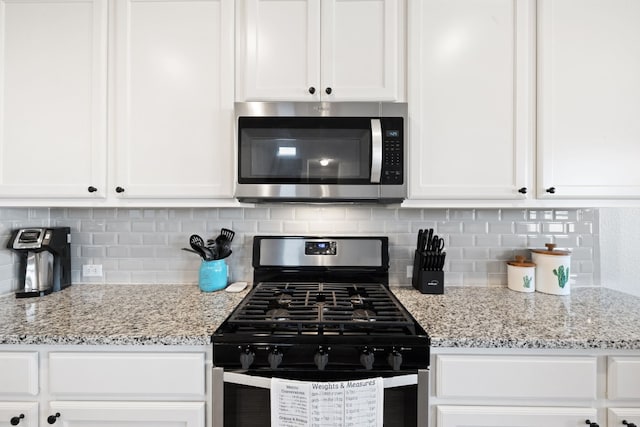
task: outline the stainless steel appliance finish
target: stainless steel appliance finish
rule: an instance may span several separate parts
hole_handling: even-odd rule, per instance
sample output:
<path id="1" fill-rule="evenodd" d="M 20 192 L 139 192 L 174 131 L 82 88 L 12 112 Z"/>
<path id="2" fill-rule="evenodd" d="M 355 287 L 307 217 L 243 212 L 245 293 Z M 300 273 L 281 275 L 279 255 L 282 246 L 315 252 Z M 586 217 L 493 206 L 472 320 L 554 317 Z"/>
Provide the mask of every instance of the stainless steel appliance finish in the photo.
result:
<path id="1" fill-rule="evenodd" d="M 42 296 L 52 292 L 62 290 L 71 284 L 70 227 L 51 227 L 49 228 L 27 228 L 14 230 L 6 247 L 18 253 L 19 265 L 19 278 L 22 284 L 21 289 L 16 292 L 16 298 Z"/>
<path id="2" fill-rule="evenodd" d="M 384 261 L 382 253 L 382 241 L 373 239 L 363 240 L 343 238 L 321 239 L 301 239 L 294 237 L 276 237 L 272 238 L 264 237 L 259 240 L 259 257 L 258 261 L 260 266 L 302 267 L 306 266 L 327 267 L 349 266 L 353 267 L 364 266 L 382 267 Z"/>
<path id="3" fill-rule="evenodd" d="M 406 198 L 407 190 L 404 162 L 405 144 L 404 124 L 407 117 L 407 103 L 331 103 L 251 102 L 236 104 L 238 152 L 238 177 L 235 196 L 243 202 L 283 202 L 322 203 L 331 202 L 354 203 L 363 202 L 398 203 Z"/>
<path id="4" fill-rule="evenodd" d="M 269 425 L 271 378 L 320 382 L 342 381 L 382 377 L 384 382 L 384 427 L 427 426 L 428 418 L 429 337 L 388 288 L 388 238 L 375 236 L 255 236 L 253 249 L 254 287 L 213 335 L 213 426 L 255 427 Z"/>
<path id="5" fill-rule="evenodd" d="M 46 293 L 51 292 L 53 285 L 53 271 L 54 257 L 52 253 L 48 252 L 29 252 L 27 256 L 25 271 L 24 288 L 24 292 L 29 293 Z"/>

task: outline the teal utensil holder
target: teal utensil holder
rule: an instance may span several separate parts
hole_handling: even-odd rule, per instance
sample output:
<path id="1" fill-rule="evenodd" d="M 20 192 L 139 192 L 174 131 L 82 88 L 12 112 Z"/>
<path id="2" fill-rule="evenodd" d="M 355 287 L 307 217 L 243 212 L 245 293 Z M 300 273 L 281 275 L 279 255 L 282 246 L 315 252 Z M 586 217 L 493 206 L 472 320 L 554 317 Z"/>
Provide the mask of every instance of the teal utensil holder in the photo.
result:
<path id="1" fill-rule="evenodd" d="M 227 286 L 228 278 L 228 268 L 224 259 L 219 260 L 205 261 L 203 260 L 200 266 L 199 273 L 199 288 L 204 292 L 212 292 L 222 290 Z"/>

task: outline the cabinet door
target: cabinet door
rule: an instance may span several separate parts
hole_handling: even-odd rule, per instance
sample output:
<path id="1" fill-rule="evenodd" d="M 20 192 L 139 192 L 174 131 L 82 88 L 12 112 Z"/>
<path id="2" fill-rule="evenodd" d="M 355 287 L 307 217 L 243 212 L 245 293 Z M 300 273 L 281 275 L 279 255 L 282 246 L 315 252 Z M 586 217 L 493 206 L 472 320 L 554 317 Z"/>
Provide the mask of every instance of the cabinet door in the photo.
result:
<path id="1" fill-rule="evenodd" d="M 640 153 L 640 86 L 637 81 L 640 71 L 640 2 L 632 0 L 540 0 L 539 5 L 539 39 L 538 168 L 538 198 L 640 198 L 640 169 L 636 166 Z"/>
<path id="2" fill-rule="evenodd" d="M 247 0 L 238 2 L 237 45 L 237 62 L 238 77 L 236 89 L 236 100 L 241 101 L 316 101 L 320 99 L 320 0 Z"/>
<path id="3" fill-rule="evenodd" d="M 409 199 L 521 199 L 527 197 L 531 181 L 534 121 L 535 50 L 534 45 L 535 2 L 531 0 L 490 0 L 479 2 L 471 0 L 417 0 L 409 2 L 409 76 L 408 97 L 410 112 Z"/>
<path id="4" fill-rule="evenodd" d="M 38 403 L 34 402 L 0 402 L 0 427 L 8 427 L 17 425 L 21 427 L 38 427 Z"/>
<path id="5" fill-rule="evenodd" d="M 233 168 L 233 0 L 205 0 L 192 2 L 177 0 L 156 1 L 140 0 L 124 0 L 115 3 L 115 121 L 110 124 L 115 128 L 113 142 L 116 174 L 110 185 L 110 191 L 120 197 L 141 198 L 232 198 Z"/>
<path id="6" fill-rule="evenodd" d="M 627 427 L 632 424 L 635 424 L 636 426 L 640 426 L 640 408 L 608 408 L 608 417 L 607 419 L 609 427 Z M 622 421 L 626 421 L 625 425 Z"/>
<path id="7" fill-rule="evenodd" d="M 39 387 L 38 352 L 4 352 L 0 354 L 0 399 L 4 396 L 36 396 L 39 391 Z"/>
<path id="8" fill-rule="evenodd" d="M 0 197 L 23 198 L 101 197 L 105 195 L 106 169 L 106 120 L 107 0 L 44 0 L 40 1 L 0 0 Z M 88 191 L 89 187 L 94 187 L 96 191 Z"/>
<path id="9" fill-rule="evenodd" d="M 608 360 L 607 391 L 607 395 L 609 399 L 615 399 L 640 400 L 640 358 L 636 357 L 610 356 Z"/>
<path id="10" fill-rule="evenodd" d="M 499 407 L 477 406 L 438 406 L 436 410 L 437 427 L 485 426 L 490 427 L 525 427 L 534 426 L 557 427 L 572 427 L 585 425 L 586 421 L 598 422 L 596 409 L 590 408 L 533 407 Z"/>
<path id="11" fill-rule="evenodd" d="M 403 0 L 322 0 L 321 45 L 321 96 L 327 101 L 395 101 L 404 97 L 403 91 L 405 32 Z"/>
<path id="12" fill-rule="evenodd" d="M 160 425 L 164 427 L 205 427 L 205 402 L 114 402 L 54 401 L 49 403 L 49 412 L 44 416 L 45 420 L 49 417 L 54 416 L 55 424 L 64 427 L 87 427 L 91 426 L 128 427 L 152 427 Z"/>

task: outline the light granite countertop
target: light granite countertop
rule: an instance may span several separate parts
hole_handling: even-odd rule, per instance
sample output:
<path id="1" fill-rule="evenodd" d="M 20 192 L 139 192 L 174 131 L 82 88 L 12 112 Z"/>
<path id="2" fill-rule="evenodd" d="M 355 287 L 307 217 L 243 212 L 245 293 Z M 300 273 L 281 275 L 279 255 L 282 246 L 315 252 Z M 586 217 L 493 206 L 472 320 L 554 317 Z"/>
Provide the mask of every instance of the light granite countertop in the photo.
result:
<path id="1" fill-rule="evenodd" d="M 603 288 L 575 288 L 569 296 L 518 293 L 505 288 L 447 287 L 443 295 L 424 295 L 411 288 L 393 288 L 393 292 L 429 334 L 434 347 L 564 349 L 623 349 L 640 350 L 640 298 Z M 196 285 L 87 285 L 73 285 L 61 292 L 39 298 L 17 299 L 12 295 L 0 297 L 0 344 L 186 345 L 209 345 L 212 334 L 248 292 L 232 293 L 224 292 L 202 293 Z"/>
<path id="2" fill-rule="evenodd" d="M 140 345 L 209 345 L 213 333 L 248 292 L 232 293 L 222 291 L 211 293 L 201 292 L 197 285 L 126 285 L 82 284 L 69 287 L 60 292 L 37 298 L 16 299 L 14 295 L 0 296 L 0 344 L 77 344 Z"/>
<path id="3" fill-rule="evenodd" d="M 521 293 L 504 288 L 448 287 L 442 295 L 424 295 L 412 288 L 392 289 L 395 294 L 431 337 L 432 347 L 487 348 L 568 349 L 605 349 L 640 350 L 640 298 L 605 288 L 574 288 L 568 296 L 558 296 L 539 293 Z"/>

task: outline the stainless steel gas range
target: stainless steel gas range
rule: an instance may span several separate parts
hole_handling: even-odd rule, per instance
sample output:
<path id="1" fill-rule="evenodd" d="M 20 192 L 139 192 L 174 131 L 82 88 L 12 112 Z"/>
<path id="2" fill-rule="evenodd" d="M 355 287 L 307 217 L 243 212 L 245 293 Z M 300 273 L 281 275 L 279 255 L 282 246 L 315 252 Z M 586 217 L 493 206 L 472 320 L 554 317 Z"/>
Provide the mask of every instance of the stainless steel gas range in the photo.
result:
<path id="1" fill-rule="evenodd" d="M 395 297 L 388 287 L 388 238 L 382 237 L 255 236 L 253 249 L 254 287 L 213 336 L 213 426 L 268 426 L 271 408 L 270 390 L 273 379 L 326 383 L 377 378 L 384 383 L 383 413 L 384 427 L 427 426 L 429 352 L 430 340 L 427 334 Z"/>

